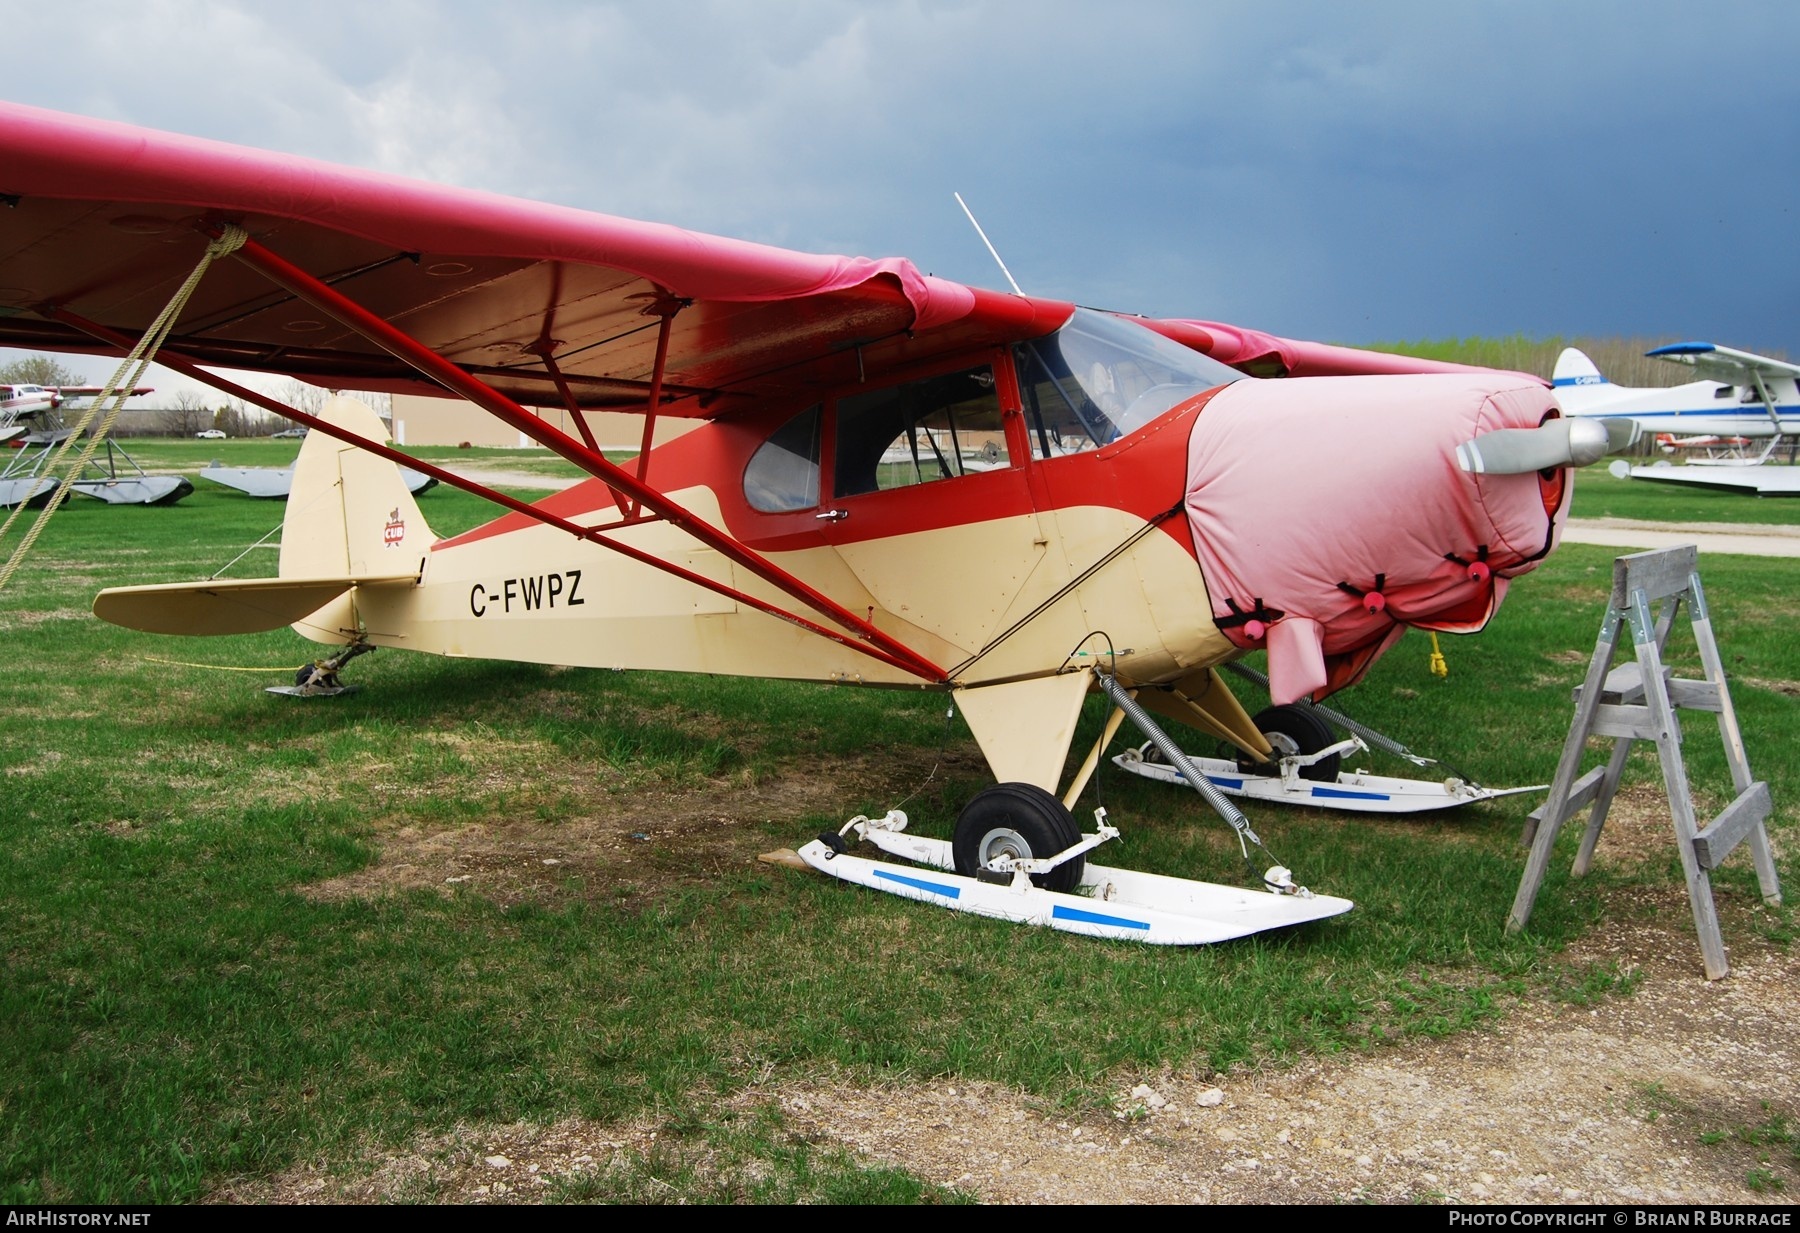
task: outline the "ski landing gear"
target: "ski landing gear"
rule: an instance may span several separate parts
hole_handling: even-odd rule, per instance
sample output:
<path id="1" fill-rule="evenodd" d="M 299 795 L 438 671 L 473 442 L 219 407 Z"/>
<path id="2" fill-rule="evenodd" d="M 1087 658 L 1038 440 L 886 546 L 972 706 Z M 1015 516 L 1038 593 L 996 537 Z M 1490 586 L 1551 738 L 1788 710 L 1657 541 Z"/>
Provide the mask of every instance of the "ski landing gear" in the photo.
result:
<path id="1" fill-rule="evenodd" d="M 1276 757 L 1272 763 L 1259 762 L 1241 753 L 1233 759 L 1187 756 L 1190 767 L 1216 790 L 1235 797 L 1356 812 L 1400 814 L 1425 812 L 1518 794 L 1544 791 L 1547 784 L 1503 789 L 1485 788 L 1466 778 L 1452 775 L 1432 780 L 1376 775 L 1362 769 L 1342 770 L 1342 758 L 1376 748 L 1423 768 L 1439 765 L 1341 714 L 1318 704 L 1272 706 L 1258 713 L 1253 722 L 1266 737 Z M 1141 776 L 1176 784 L 1188 782 L 1187 769 L 1179 766 L 1151 741 L 1115 756 L 1114 763 L 1122 769 Z M 1239 674 L 1266 685 L 1262 675 L 1239 669 Z M 1350 734 L 1334 742 L 1333 723 Z"/>
<path id="2" fill-rule="evenodd" d="M 1137 941 L 1155 945 L 1203 945 L 1334 916 L 1352 909 L 1351 901 L 1335 897 L 1239 888 L 1108 867 L 1084 861 L 1085 853 L 1119 833 L 1104 823 L 1069 848 L 1044 858 L 1023 858 L 1002 850 L 972 876 L 960 872 L 953 842 L 907 835 L 907 815 L 895 809 L 880 819 L 854 818 L 839 832 L 827 832 L 798 851 L 809 866 L 842 880 L 970 913 L 1096 937 Z M 859 838 L 908 865 L 850 855 L 849 843 Z M 1068 890 L 1054 890 L 1036 880 L 1074 870 Z M 1030 785 L 1005 784 L 1000 789 L 1018 789 Z"/>
<path id="3" fill-rule="evenodd" d="M 1334 916 L 1350 910 L 1350 901 L 1297 888 L 1288 869 L 1276 864 L 1263 875 L 1261 889 L 1245 889 L 1091 864 L 1086 854 L 1120 834 L 1096 809 L 1096 831 L 1082 835 L 1064 802 L 1036 785 L 1015 782 L 993 785 L 973 798 L 960 814 L 950 842 L 905 834 L 907 816 L 897 809 L 876 820 L 861 816 L 803 846 L 797 854 L 810 867 L 845 881 L 966 912 L 1092 936 L 1166 945 L 1201 945 Z M 1090 763 L 1127 715 L 1174 761 L 1187 761 L 1176 745 L 1109 674 L 1094 669 L 1094 678 L 1117 708 Z M 1262 847 L 1244 815 L 1197 773 L 1189 781 L 1236 831 L 1247 860 L 1250 846 Z M 850 844 L 860 839 L 909 865 L 851 855 Z"/>
<path id="4" fill-rule="evenodd" d="M 336 697 L 357 693 L 362 686 L 341 683 L 338 674 L 351 660 L 362 654 L 376 651 L 376 647 L 370 643 L 356 642 L 347 646 L 337 655 L 310 663 L 297 670 L 294 685 L 265 687 L 268 693 L 296 697 Z"/>

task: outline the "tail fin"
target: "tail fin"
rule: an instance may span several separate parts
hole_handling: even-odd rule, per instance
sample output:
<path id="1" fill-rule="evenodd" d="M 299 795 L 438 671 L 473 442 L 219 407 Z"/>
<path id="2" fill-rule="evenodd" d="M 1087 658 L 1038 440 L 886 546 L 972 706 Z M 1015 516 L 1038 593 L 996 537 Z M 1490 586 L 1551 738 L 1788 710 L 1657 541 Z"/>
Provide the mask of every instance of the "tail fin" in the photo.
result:
<path id="1" fill-rule="evenodd" d="M 1576 348 L 1566 348 L 1560 353 L 1553 371 L 1552 384 L 1558 389 L 1574 386 L 1589 386 L 1610 384 L 1587 355 Z"/>
<path id="2" fill-rule="evenodd" d="M 421 514 L 396 464 L 316 431 L 306 436 L 296 461 L 283 526 L 279 571 L 281 578 L 377 578 L 417 572 L 436 538 Z M 294 631 L 317 641 L 348 642 L 359 627 L 352 590 L 293 624 Z M 318 414 L 321 419 L 371 440 L 388 443 L 387 427 L 370 407 L 355 399 L 336 395 Z"/>
<path id="3" fill-rule="evenodd" d="M 284 520 L 278 579 L 221 580 L 110 588 L 95 598 L 94 614 L 114 624 L 153 633 L 230 634 L 269 631 L 287 624 L 302 636 L 321 643 L 346 644 L 359 640 L 365 631 L 358 610 L 358 594 L 370 588 L 412 588 L 422 573 L 425 554 L 435 541 L 396 465 L 316 431 L 307 437 L 296 462 Z M 319 417 L 369 440 L 387 441 L 385 426 L 370 408 L 354 399 L 339 397 L 328 403 Z"/>

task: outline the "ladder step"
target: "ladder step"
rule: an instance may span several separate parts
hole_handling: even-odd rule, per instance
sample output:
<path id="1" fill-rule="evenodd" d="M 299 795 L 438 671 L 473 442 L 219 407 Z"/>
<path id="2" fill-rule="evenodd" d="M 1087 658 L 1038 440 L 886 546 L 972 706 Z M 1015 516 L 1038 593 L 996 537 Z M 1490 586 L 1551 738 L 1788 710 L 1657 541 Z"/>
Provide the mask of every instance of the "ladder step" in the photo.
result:
<path id="1" fill-rule="evenodd" d="M 1663 732 L 1647 706 L 1633 705 L 1602 704 L 1597 709 L 1588 730 L 1589 735 L 1648 740 L 1654 741 L 1661 738 Z M 1675 734 L 1679 738 L 1678 727 Z"/>
<path id="2" fill-rule="evenodd" d="M 1701 867 L 1709 870 L 1717 867 L 1754 827 L 1765 820 L 1772 811 L 1772 800 L 1766 782 L 1756 781 L 1692 839 L 1696 856 Z"/>
<path id="3" fill-rule="evenodd" d="M 1618 664 L 1609 670 L 1602 686 L 1601 702 L 1609 704 L 1627 704 L 1641 702 L 1644 696 L 1641 667 L 1635 660 Z M 1669 679 L 1674 669 L 1665 666 L 1663 670 L 1664 680 Z M 1579 701 L 1583 686 L 1577 685 L 1574 690 L 1575 699 Z"/>
<path id="4" fill-rule="evenodd" d="M 1696 680 L 1673 677 L 1673 668 L 1665 665 L 1662 670 L 1667 695 L 1674 707 L 1707 711 L 1716 713 L 1722 710 L 1719 685 L 1707 680 Z M 1601 705 L 1641 704 L 1644 698 L 1640 664 L 1627 662 L 1613 667 L 1602 684 Z M 1573 689 L 1573 698 L 1578 704 L 1584 687 L 1578 684 Z"/>
<path id="5" fill-rule="evenodd" d="M 1604 764 L 1594 768 L 1575 781 L 1568 795 L 1568 804 L 1564 814 L 1565 821 L 1574 816 L 1594 800 L 1598 793 L 1607 768 Z M 1522 845 L 1530 846 L 1548 806 L 1548 801 L 1528 815 L 1521 840 Z"/>
<path id="6" fill-rule="evenodd" d="M 1675 678 L 1668 681 L 1668 695 L 1674 707 L 1719 713 L 1723 710 L 1721 687 L 1712 681 Z"/>

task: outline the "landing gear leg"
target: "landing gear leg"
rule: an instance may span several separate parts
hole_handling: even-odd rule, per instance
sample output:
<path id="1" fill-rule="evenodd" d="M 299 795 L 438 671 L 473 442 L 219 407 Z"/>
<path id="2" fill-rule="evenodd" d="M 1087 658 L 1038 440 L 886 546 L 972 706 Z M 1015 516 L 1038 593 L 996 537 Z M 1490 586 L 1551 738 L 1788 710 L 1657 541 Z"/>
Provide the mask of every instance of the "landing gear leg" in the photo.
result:
<path id="1" fill-rule="evenodd" d="M 377 650 L 373 644 L 358 641 L 349 645 L 336 655 L 309 663 L 298 669 L 292 686 L 268 686 L 265 692 L 296 697 L 334 697 L 358 692 L 361 686 L 341 684 L 339 673 L 351 660 L 362 654 Z"/>
<path id="2" fill-rule="evenodd" d="M 1271 764 L 1286 756 L 1315 754 L 1334 744 L 1334 737 L 1329 727 L 1311 710 L 1296 705 L 1280 705 L 1267 708 L 1255 715 L 1253 722 L 1268 740 L 1274 752 L 1272 763 L 1264 763 L 1241 753 L 1237 760 L 1239 770 L 1248 774 L 1280 773 Z M 1335 783 L 1340 772 L 1340 755 L 1334 754 L 1299 769 L 1302 778 L 1318 782 Z"/>

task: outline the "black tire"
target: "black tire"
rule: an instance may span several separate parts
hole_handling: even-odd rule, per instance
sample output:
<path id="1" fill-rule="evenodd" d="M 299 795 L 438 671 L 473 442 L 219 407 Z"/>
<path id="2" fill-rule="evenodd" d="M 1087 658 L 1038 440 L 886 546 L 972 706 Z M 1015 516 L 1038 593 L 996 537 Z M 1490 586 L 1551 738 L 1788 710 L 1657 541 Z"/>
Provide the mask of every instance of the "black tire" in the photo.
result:
<path id="1" fill-rule="evenodd" d="M 960 813 L 954 828 L 952 846 L 956 872 L 964 876 L 975 877 L 988 859 L 1002 854 L 1040 859 L 1065 850 L 1081 841 L 1080 831 L 1070 813 L 1054 795 L 1034 785 L 1014 782 L 991 786 L 973 797 Z M 1086 862 L 1084 856 L 1075 857 L 1045 874 L 1032 875 L 1033 884 L 1051 891 L 1072 891 L 1078 884 Z"/>
<path id="2" fill-rule="evenodd" d="M 1336 743 L 1331 729 L 1313 711 L 1294 705 L 1268 707 L 1253 718 L 1253 723 L 1270 741 L 1278 757 L 1288 754 L 1311 754 Z M 1341 758 L 1335 754 L 1300 770 L 1300 778 L 1318 782 L 1334 782 L 1339 774 Z M 1239 771 L 1248 774 L 1272 775 L 1273 768 L 1240 752 L 1237 760 Z"/>

